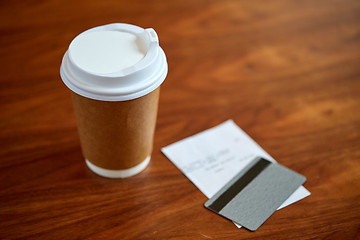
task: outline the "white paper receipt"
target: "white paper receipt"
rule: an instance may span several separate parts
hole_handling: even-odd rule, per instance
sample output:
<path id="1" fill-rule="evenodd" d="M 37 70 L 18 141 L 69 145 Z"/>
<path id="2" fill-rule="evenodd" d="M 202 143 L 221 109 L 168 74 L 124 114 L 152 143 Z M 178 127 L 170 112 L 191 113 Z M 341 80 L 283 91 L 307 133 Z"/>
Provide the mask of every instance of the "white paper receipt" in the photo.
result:
<path id="1" fill-rule="evenodd" d="M 267 153 L 241 129 L 231 120 L 229 120 L 217 126 L 162 148 L 162 151 L 184 174 L 188 178 L 209 198 L 213 197 L 217 192 L 256 157 L 262 157 L 275 163 L 275 160 Z M 310 192 L 301 185 L 278 209 L 282 208 L 303 198 L 310 195 Z"/>

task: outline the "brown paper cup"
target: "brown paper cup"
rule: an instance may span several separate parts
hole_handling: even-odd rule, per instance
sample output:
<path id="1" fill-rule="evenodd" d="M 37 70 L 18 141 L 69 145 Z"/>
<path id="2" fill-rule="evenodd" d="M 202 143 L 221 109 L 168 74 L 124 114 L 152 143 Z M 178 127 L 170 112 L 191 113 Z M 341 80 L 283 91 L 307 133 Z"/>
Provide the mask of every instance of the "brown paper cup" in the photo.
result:
<path id="1" fill-rule="evenodd" d="M 159 45 L 156 33 L 152 28 L 144 29 L 133 25 L 116 23 L 90 29 L 80 34 L 73 40 L 64 56 L 60 70 L 61 77 L 66 86 L 72 91 L 72 99 L 77 120 L 82 150 L 87 166 L 94 172 L 104 177 L 117 178 L 129 177 L 142 171 L 149 163 L 152 150 L 160 87 L 167 74 L 167 66 L 166 57 Z"/>
<path id="2" fill-rule="evenodd" d="M 137 173 L 146 167 L 152 151 L 153 141 L 157 112 L 159 93 L 159 87 L 155 91 L 136 99 L 125 101 L 112 102 L 95 100 L 84 97 L 72 92 L 72 97 L 75 113 L 77 119 L 80 138 L 83 154 L 87 161 L 90 168 L 94 171 L 101 175 L 109 177 L 127 177 Z M 135 168 L 139 165 L 140 169 Z M 141 164 L 145 162 L 143 167 Z"/>

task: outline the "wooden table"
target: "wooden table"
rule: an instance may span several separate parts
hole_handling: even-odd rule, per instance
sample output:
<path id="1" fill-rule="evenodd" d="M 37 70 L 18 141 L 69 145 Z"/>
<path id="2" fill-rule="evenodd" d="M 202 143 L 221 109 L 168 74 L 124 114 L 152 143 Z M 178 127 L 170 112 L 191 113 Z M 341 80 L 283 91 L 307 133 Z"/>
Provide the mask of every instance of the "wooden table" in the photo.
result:
<path id="1" fill-rule="evenodd" d="M 215 1 L 145 1 L 52 1 L 1 1 L 0 6 L 0 113 L 0 239 L 294 239 L 360 239 L 360 226 L 360 1 L 239 1 L 235 0 Z M 155 29 L 168 59 L 169 69 L 168 77 L 162 87 L 152 161 L 146 170 L 134 177 L 121 180 L 110 180 L 97 176 L 88 169 L 83 160 L 69 91 L 60 79 L 59 70 L 62 57 L 72 39 L 85 29 L 113 22 L 125 22 Z M 231 118 L 280 163 L 306 176 L 305 186 L 313 195 L 275 213 L 255 232 L 237 228 L 229 221 L 203 208 L 206 197 L 160 152 L 160 148 L 223 122 Z"/>

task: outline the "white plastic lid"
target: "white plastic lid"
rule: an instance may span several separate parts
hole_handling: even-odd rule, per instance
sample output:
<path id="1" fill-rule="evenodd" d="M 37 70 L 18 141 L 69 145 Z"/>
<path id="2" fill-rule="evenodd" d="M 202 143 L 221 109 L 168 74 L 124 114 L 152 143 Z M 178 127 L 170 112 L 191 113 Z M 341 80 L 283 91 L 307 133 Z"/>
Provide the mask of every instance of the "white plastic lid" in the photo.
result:
<path id="1" fill-rule="evenodd" d="M 129 24 L 115 23 L 90 29 L 78 35 L 71 43 L 63 58 L 60 70 L 61 77 L 66 86 L 76 93 L 85 97 L 98 100 L 111 101 L 123 101 L 137 98 L 145 95 L 151 92 L 161 85 L 167 74 L 167 66 L 166 57 L 158 42 L 158 38 L 156 32 L 152 29 L 145 29 Z"/>

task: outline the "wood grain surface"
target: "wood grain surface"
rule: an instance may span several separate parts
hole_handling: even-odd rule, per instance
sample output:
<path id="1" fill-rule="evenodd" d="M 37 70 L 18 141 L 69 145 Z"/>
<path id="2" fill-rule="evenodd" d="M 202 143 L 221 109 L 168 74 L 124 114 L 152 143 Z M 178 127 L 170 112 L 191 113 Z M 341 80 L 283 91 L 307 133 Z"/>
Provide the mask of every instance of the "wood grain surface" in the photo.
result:
<path id="1" fill-rule="evenodd" d="M 248 1 L 226 0 L 124 1 L 31 0 L 0 2 L 0 187 L 0 239 L 360 239 L 360 2 L 352 0 L 340 1 Z M 135 177 L 119 180 L 110 180 L 97 176 L 86 167 L 82 155 L 69 91 L 61 81 L 59 71 L 62 58 L 70 42 L 76 35 L 89 28 L 113 22 L 123 22 L 156 29 L 168 60 L 169 72 L 161 91 L 152 160 L 148 168 Z M 229 221 L 205 209 L 202 204 L 208 199 L 160 152 L 160 148 L 223 122 L 231 118 L 280 163 L 306 176 L 305 187 L 311 191 L 312 195 L 275 213 L 255 232 L 237 228 Z"/>

